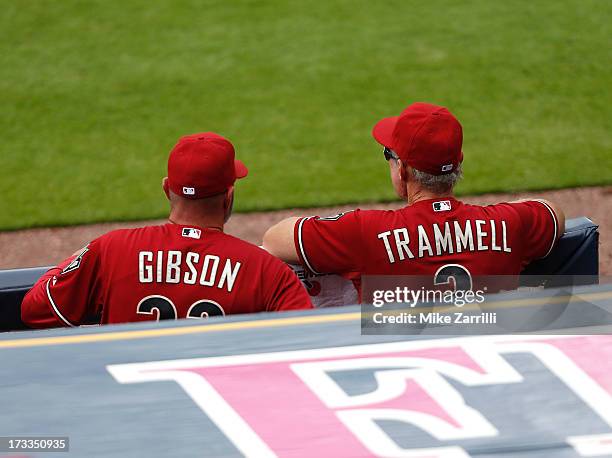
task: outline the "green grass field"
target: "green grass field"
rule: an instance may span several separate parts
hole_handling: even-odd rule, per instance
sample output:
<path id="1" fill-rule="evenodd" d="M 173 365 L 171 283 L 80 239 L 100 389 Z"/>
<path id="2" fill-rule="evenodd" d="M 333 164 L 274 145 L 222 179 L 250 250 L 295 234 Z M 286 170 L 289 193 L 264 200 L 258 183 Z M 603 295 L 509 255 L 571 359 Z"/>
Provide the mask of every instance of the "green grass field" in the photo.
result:
<path id="1" fill-rule="evenodd" d="M 380 117 L 397 114 L 411 101 L 428 101 L 448 106 L 464 124 L 465 178 L 459 189 L 460 194 L 612 183 L 612 73 L 612 2 L 603 0 L 477 1 L 245 1 L 40 0 L 3 2 L 0 18 L 0 187 L 0 229 L 162 217 L 168 209 L 160 188 L 168 152 L 180 135 L 211 129 L 229 137 L 252 174 L 237 187 L 237 210 L 246 211 L 393 199 L 381 150 L 370 136 L 371 127 Z"/>

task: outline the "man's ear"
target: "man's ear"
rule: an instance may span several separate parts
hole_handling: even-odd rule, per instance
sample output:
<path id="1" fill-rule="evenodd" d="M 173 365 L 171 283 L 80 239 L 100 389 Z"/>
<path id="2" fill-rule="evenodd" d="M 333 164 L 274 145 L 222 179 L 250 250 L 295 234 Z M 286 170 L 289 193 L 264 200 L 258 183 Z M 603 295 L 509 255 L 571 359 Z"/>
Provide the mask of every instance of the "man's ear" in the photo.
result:
<path id="1" fill-rule="evenodd" d="M 401 181 L 406 182 L 408 181 L 408 172 L 404 166 L 403 162 L 399 159 L 398 158 L 397 163 L 399 171 L 399 176 L 401 180 Z"/>
<path id="2" fill-rule="evenodd" d="M 233 206 L 234 192 L 234 186 L 230 186 L 227 190 L 225 195 L 224 204 L 224 209 L 227 210 L 227 209 L 232 207 Z"/>
<path id="3" fill-rule="evenodd" d="M 169 194 L 168 177 L 164 177 L 162 181 L 162 187 L 169 201 L 170 197 Z"/>
<path id="4" fill-rule="evenodd" d="M 231 216 L 232 215 L 234 198 L 234 188 L 232 185 L 226 192 L 224 202 L 224 223 L 227 223 Z"/>

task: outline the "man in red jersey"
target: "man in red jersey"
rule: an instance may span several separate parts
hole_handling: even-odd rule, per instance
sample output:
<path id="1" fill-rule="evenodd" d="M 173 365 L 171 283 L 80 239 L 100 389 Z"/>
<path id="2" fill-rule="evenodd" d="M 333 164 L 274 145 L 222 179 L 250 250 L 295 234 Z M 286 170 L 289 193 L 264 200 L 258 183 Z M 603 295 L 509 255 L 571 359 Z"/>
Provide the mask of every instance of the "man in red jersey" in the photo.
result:
<path id="1" fill-rule="evenodd" d="M 169 223 L 163 225 L 113 231 L 94 240 L 84 248 L 44 274 L 24 298 L 21 312 L 24 323 L 31 327 L 40 328 L 184 318 L 203 318 L 216 315 L 313 308 L 308 294 L 289 267 L 262 249 L 223 232 L 224 225 L 231 215 L 235 180 L 246 176 L 248 172 L 243 163 L 235 158 L 234 148 L 228 140 L 214 133 L 202 133 L 182 137 L 170 153 L 168 164 L 168 177 L 163 179 L 163 187 L 171 207 Z"/>
<path id="2" fill-rule="evenodd" d="M 400 116 L 382 119 L 373 127 L 373 136 L 384 148 L 384 155 L 389 164 L 391 178 L 395 191 L 409 205 L 397 211 L 357 210 L 326 218 L 314 217 L 288 218 L 269 229 L 264 237 L 264 248 L 289 263 L 299 263 L 313 273 L 338 273 L 358 281 L 361 275 L 410 275 L 468 277 L 479 275 L 518 275 L 525 265 L 533 260 L 547 256 L 564 230 L 565 221 L 563 211 L 551 202 L 536 199 L 485 206 L 466 205 L 453 197 L 453 189 L 461 176 L 462 150 L 462 126 L 446 108 L 426 103 L 414 103 L 405 109 Z"/>

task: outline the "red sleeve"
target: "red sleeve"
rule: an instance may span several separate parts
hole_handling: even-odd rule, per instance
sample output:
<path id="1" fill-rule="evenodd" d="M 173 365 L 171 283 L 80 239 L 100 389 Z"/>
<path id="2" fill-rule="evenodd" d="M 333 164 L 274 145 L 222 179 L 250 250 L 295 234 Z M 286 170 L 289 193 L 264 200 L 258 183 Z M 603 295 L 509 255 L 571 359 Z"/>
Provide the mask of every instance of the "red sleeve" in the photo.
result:
<path id="1" fill-rule="evenodd" d="M 269 279 L 270 289 L 266 295 L 266 311 L 281 311 L 307 309 L 314 308 L 306 290 L 297 276 L 288 266 L 279 260 L 275 259 L 274 266 L 270 266 L 269 273 L 275 272 Z"/>
<path id="2" fill-rule="evenodd" d="M 552 208 L 544 202 L 539 200 L 533 200 L 524 202 L 508 204 L 518 212 L 521 222 L 523 242 L 523 259 L 528 262 L 545 257 L 551 252 L 557 240 L 558 225 L 556 216 Z"/>
<path id="3" fill-rule="evenodd" d="M 330 217 L 312 217 L 302 218 L 297 221 L 294 228 L 294 240 L 297 253 L 302 265 L 314 274 L 331 273 L 338 274 L 361 271 L 361 259 L 360 255 L 361 245 L 360 240 L 361 236 L 360 211 L 356 210 Z"/>
<path id="4" fill-rule="evenodd" d="M 99 241 L 95 240 L 77 254 L 70 257 L 45 273 L 25 296 L 21 308 L 22 321 L 28 326 L 34 328 L 42 328 L 74 326 L 98 323 L 100 318 L 101 303 L 98 297 L 100 290 L 98 278 L 99 266 Z"/>

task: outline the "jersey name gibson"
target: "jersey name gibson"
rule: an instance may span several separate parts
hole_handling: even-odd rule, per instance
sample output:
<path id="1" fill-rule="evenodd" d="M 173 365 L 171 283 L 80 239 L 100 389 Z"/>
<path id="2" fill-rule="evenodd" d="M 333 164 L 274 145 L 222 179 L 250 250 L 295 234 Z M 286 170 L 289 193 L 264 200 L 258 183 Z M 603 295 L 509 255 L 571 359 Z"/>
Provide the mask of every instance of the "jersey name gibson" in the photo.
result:
<path id="1" fill-rule="evenodd" d="M 222 260 L 219 256 L 211 254 L 206 255 L 191 251 L 184 253 L 177 250 L 159 251 L 140 251 L 138 257 L 139 283 L 163 283 L 174 284 L 183 283 L 189 285 L 215 286 L 220 289 L 224 289 L 231 293 L 235 283 L 241 267 L 241 262 L 235 262 L 228 258 Z"/>
<path id="2" fill-rule="evenodd" d="M 22 306 L 22 320 L 30 327 L 78 326 L 82 324 L 117 323 L 186 318 L 196 319 L 222 315 L 313 308 L 308 294 L 292 270 L 285 264 L 261 248 L 212 228 L 196 227 L 168 223 L 162 225 L 112 231 L 93 240 L 79 253 L 68 258 L 42 276 L 24 299 Z"/>
<path id="3" fill-rule="evenodd" d="M 474 220 L 468 219 L 463 222 L 457 221 L 448 221 L 439 224 L 433 223 L 430 228 L 429 234 L 433 233 L 433 241 L 423 225 L 418 225 L 415 233 L 410 233 L 409 229 L 404 227 L 378 233 L 377 238 L 383 241 L 390 264 L 407 259 L 422 258 L 426 256 L 443 256 L 468 251 L 472 252 L 479 251 L 494 251 L 510 253 L 512 249 L 508 246 L 507 225 L 506 220 Z"/>

